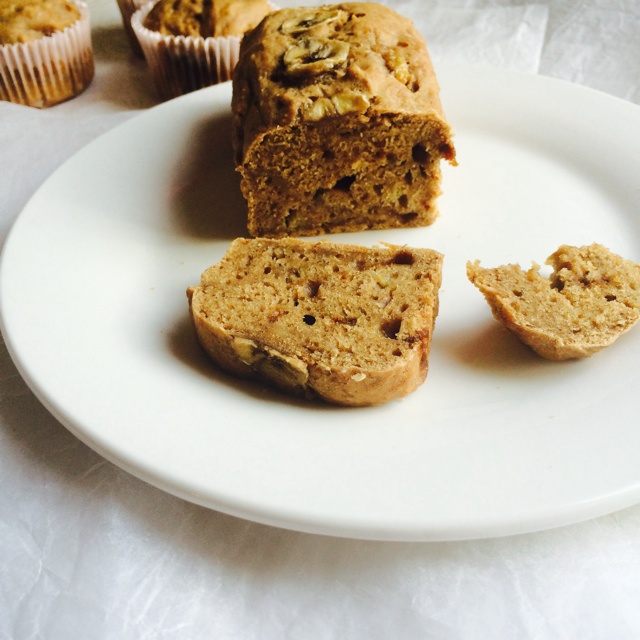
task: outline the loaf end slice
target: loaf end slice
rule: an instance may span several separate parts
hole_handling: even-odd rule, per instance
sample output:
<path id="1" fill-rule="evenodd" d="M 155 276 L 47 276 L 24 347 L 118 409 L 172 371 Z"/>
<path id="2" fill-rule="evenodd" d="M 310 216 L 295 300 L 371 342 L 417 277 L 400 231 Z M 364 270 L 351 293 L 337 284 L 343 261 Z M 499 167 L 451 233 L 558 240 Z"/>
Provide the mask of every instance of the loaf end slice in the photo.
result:
<path id="1" fill-rule="evenodd" d="M 534 264 L 527 272 L 515 263 L 494 268 L 482 268 L 478 261 L 467 264 L 467 277 L 484 295 L 495 317 L 520 339 L 542 357 L 552 360 L 560 360 L 588 357 L 612 343 L 640 319 L 640 265 L 619 256 L 600 244 L 578 247 L 563 245 L 547 259 L 546 263 L 554 269 L 548 278 L 541 275 L 539 266 Z"/>
<path id="2" fill-rule="evenodd" d="M 205 351 L 221 368 L 237 376 L 260 379 L 293 395 L 320 398 L 331 403 L 350 406 L 376 405 L 407 395 L 423 383 L 427 373 L 431 338 L 437 313 L 443 256 L 433 250 L 391 246 L 369 248 L 325 242 L 309 242 L 298 239 L 236 239 L 222 260 L 203 273 L 200 284 L 187 290 L 190 309 L 198 339 Z"/>

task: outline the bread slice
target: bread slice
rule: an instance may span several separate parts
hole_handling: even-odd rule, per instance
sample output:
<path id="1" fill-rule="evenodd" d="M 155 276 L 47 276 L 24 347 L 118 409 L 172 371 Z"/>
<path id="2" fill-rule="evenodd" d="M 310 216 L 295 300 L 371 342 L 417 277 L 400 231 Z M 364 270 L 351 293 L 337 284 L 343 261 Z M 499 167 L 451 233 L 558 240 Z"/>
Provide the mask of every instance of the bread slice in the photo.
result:
<path id="1" fill-rule="evenodd" d="M 238 376 L 260 378 L 289 393 L 321 398 L 331 403 L 354 406 L 376 405 L 407 395 L 425 381 L 431 338 L 437 311 L 443 256 L 433 250 L 391 246 L 369 248 L 325 242 L 309 242 L 299 239 L 240 239 L 233 241 L 223 259 L 203 273 L 200 286 L 189 287 L 187 294 L 197 336 L 203 348 L 220 367 Z"/>
<path id="2" fill-rule="evenodd" d="M 424 39 L 409 19 L 378 3 L 347 3 L 318 7 L 287 8 L 270 14 L 243 41 L 233 81 L 233 138 L 236 162 L 242 177 L 241 188 L 248 205 L 248 230 L 251 236 L 281 237 L 398 227 L 404 228 L 430 225 L 437 217 L 437 199 L 441 191 L 441 159 L 456 164 L 451 128 L 445 118 L 439 96 L 439 87 Z"/>
<path id="3" fill-rule="evenodd" d="M 546 264 L 553 268 L 553 272 L 548 279 L 540 275 L 540 267 L 535 264 L 526 272 L 516 263 L 489 269 L 480 267 L 478 261 L 467 264 L 467 277 L 484 295 L 497 319 L 542 357 L 553 360 L 588 357 L 610 344 L 635 324 L 640 317 L 640 265 L 616 255 L 600 244 L 578 247 L 563 245 L 547 259 Z"/>

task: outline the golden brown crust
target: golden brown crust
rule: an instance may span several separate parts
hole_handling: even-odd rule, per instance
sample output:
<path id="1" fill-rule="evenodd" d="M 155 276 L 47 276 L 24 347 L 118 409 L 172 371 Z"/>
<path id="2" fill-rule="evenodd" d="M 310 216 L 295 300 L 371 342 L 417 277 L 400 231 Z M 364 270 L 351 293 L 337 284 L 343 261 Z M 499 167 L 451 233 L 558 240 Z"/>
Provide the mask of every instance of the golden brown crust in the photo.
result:
<path id="1" fill-rule="evenodd" d="M 410 21 L 388 8 L 374 3 L 346 3 L 315 8 L 284 9 L 270 14 L 244 39 L 233 84 L 234 146 L 244 194 L 248 202 L 250 234 L 258 236 L 312 235 L 323 232 L 431 224 L 437 215 L 435 200 L 440 192 L 440 159 L 455 161 L 451 130 L 445 119 L 439 97 L 439 88 L 424 40 Z"/>
<path id="2" fill-rule="evenodd" d="M 33 2 L 33 0 L 0 0 L 0 45 L 30 42 L 48 36 L 65 29 L 77 21 L 81 15 L 77 6 L 68 0 L 43 0 L 39 2 Z"/>
<path id="3" fill-rule="evenodd" d="M 188 290 L 189 304 L 198 338 L 205 351 L 224 369 L 238 376 L 259 377 L 292 394 L 320 397 L 329 402 L 352 406 L 374 405 L 404 396 L 422 384 L 427 373 L 431 337 L 438 308 L 438 292 L 441 280 L 442 256 L 433 250 L 396 247 L 367 248 L 325 242 L 309 243 L 302 240 L 239 239 L 234 241 L 222 261 L 204 272 L 201 284 Z"/>
<path id="4" fill-rule="evenodd" d="M 161 0 L 153 8 L 144 21 L 144 26 L 149 30 L 158 32 L 164 35 L 202 37 L 240 36 L 256 26 L 270 10 L 267 0 Z"/>
<path id="5" fill-rule="evenodd" d="M 562 246 L 548 258 L 547 262 L 554 270 L 549 278 L 542 277 L 536 264 L 526 271 L 514 264 L 488 269 L 482 268 L 477 261 L 467 265 L 467 274 L 470 280 L 484 295 L 495 318 L 500 321 L 522 341 L 544 358 L 554 360 L 588 357 L 610 344 L 635 324 L 640 317 L 640 265 L 624 259 L 598 244 L 580 247 Z"/>

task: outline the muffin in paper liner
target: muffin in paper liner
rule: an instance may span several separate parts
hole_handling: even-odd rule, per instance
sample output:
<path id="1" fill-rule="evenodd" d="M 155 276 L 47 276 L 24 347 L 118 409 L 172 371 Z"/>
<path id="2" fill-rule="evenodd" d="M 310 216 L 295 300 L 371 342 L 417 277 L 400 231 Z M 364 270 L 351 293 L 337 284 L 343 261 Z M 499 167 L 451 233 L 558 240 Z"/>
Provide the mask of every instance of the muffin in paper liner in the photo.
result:
<path id="1" fill-rule="evenodd" d="M 132 49 L 135 54 L 142 57 L 143 53 L 137 38 L 131 25 L 131 19 L 135 12 L 145 4 L 149 0 L 117 0 L 124 28 L 128 39 Z"/>
<path id="2" fill-rule="evenodd" d="M 83 2 L 76 0 L 74 2 L 80 12 L 80 18 L 73 24 L 62 30 L 25 43 L 17 43 L 0 45 L 0 100 L 38 108 L 46 108 L 75 97 L 87 88 L 94 76 L 94 62 L 88 6 Z"/>
<path id="3" fill-rule="evenodd" d="M 143 23 L 156 2 L 152 1 L 143 5 L 132 17 L 131 24 L 149 66 L 154 83 L 162 99 L 171 99 L 195 90 L 230 80 L 238 60 L 242 35 L 211 37 L 204 37 L 164 35 L 146 28 Z M 279 8 L 269 1 L 270 12 Z"/>

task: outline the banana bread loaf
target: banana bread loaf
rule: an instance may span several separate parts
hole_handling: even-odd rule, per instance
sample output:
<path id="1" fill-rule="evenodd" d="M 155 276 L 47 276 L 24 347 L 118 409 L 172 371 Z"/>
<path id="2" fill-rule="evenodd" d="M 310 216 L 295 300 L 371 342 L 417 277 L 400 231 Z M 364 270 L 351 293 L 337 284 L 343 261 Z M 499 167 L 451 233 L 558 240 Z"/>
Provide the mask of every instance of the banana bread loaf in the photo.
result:
<path id="1" fill-rule="evenodd" d="M 349 3 L 319 7 L 284 9 L 270 14 L 244 39 L 234 77 L 232 99 L 235 158 L 242 177 L 241 188 L 248 205 L 248 231 L 253 236 L 277 237 L 382 228 L 424 226 L 432 223 L 437 215 L 436 200 L 441 190 L 441 158 L 456 163 L 451 130 L 443 115 L 438 85 L 425 42 L 411 22 L 389 8 L 373 3 Z"/>
<path id="2" fill-rule="evenodd" d="M 545 359 L 556 360 L 587 357 L 609 345 L 637 322 L 640 317 L 640 265 L 624 259 L 597 243 L 588 246 L 578 247 L 563 245 L 546 260 L 554 270 L 548 279 L 539 274 L 539 266 L 535 264 L 526 272 L 514 263 L 490 269 L 480 267 L 478 262 L 467 263 L 467 274 L 472 283 L 483 293 L 495 317 L 519 338 Z"/>
<path id="3" fill-rule="evenodd" d="M 369 248 L 324 242 L 311 243 L 300 239 L 260 239 L 236 239 L 222 260 L 204 272 L 200 285 L 188 289 L 187 294 L 197 336 L 205 351 L 225 370 L 242 377 L 258 377 L 291 394 L 318 397 L 333 403 L 355 406 L 379 404 L 406 395 L 423 383 L 427 373 L 431 337 L 438 308 L 438 292 L 441 281 L 442 255 L 432 250 L 390 246 Z"/>

